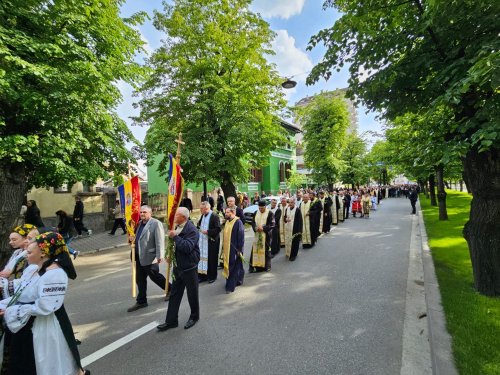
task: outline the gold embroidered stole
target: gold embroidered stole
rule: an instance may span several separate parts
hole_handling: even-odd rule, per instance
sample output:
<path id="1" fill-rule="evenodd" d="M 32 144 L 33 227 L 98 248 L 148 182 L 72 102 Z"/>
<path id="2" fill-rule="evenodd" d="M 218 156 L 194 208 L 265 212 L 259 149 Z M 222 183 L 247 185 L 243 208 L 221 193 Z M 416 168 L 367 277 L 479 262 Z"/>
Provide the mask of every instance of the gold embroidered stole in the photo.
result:
<path id="1" fill-rule="evenodd" d="M 236 222 L 240 218 L 236 217 L 230 221 L 227 220 L 225 223 L 223 235 L 223 266 L 224 266 L 222 274 L 227 279 L 229 276 L 229 260 L 231 244 L 231 236 L 233 227 Z"/>
<path id="2" fill-rule="evenodd" d="M 291 210 L 288 206 L 286 209 L 286 215 L 287 219 L 291 220 L 285 224 L 285 252 L 287 257 L 289 257 L 291 253 L 291 249 L 293 237 L 293 228 L 295 217 L 296 211 L 296 207 L 292 208 Z"/>
<path id="3" fill-rule="evenodd" d="M 252 263 L 253 267 L 265 267 L 265 250 L 266 244 L 265 239 L 266 235 L 265 232 L 255 232 L 255 235 L 252 248 Z M 267 222 L 269 214 L 269 210 L 267 209 L 262 213 L 258 210 L 255 216 L 255 221 L 256 227 L 263 227 Z"/>
<path id="4" fill-rule="evenodd" d="M 284 245 L 285 243 L 285 225 L 284 220 L 285 210 L 289 209 L 288 208 L 288 204 L 284 206 L 280 205 L 281 211 L 281 216 L 279 229 L 280 245 Z"/>
<path id="5" fill-rule="evenodd" d="M 302 241 L 303 244 L 311 244 L 310 219 L 307 215 L 309 212 L 311 204 L 311 200 L 306 203 L 302 202 L 300 208 L 303 220 L 303 224 Z"/>

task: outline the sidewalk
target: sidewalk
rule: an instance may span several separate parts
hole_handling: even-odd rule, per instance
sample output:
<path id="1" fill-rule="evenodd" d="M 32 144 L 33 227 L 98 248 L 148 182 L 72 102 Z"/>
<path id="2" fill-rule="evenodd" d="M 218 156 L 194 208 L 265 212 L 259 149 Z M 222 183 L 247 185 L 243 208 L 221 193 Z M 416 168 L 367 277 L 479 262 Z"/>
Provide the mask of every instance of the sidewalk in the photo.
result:
<path id="1" fill-rule="evenodd" d="M 81 252 L 81 254 L 90 254 L 119 247 L 128 246 L 127 235 L 123 235 L 121 230 L 119 227 L 115 235 L 109 235 L 108 232 L 97 233 L 90 236 L 85 235 L 81 238 L 75 238 L 71 243 L 72 248 Z M 250 233 L 251 229 L 248 225 L 245 229 L 246 237 Z"/>
<path id="2" fill-rule="evenodd" d="M 108 232 L 99 233 L 88 236 L 85 235 L 81 238 L 76 238 L 72 241 L 70 245 L 72 248 L 81 252 L 81 254 L 87 254 L 119 247 L 126 246 L 128 245 L 127 239 L 127 235 L 123 235 L 121 229 L 114 235 L 109 235 Z"/>

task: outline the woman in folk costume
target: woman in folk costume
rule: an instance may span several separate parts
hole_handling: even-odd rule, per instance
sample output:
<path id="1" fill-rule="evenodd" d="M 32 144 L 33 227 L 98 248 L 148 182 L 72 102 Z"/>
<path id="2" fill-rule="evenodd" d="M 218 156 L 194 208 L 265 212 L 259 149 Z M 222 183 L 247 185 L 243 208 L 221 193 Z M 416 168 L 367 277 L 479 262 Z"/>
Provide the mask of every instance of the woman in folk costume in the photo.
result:
<path id="1" fill-rule="evenodd" d="M 266 208 L 266 202 L 262 200 L 258 203 L 259 208 L 254 217 L 252 223 L 252 227 L 254 231 L 255 235 L 252 247 L 252 251 L 250 256 L 249 269 L 250 273 L 256 272 L 269 271 L 271 270 L 271 257 L 270 248 L 272 236 L 272 232 L 275 227 L 275 221 L 273 212 Z"/>
<path id="2" fill-rule="evenodd" d="M 360 196 L 357 192 L 354 192 L 351 199 L 352 213 L 353 217 L 356 217 L 356 213 L 360 213 L 362 215 L 361 207 Z"/>
<path id="3" fill-rule="evenodd" d="M 81 369 L 80 358 L 71 324 L 63 304 L 69 278 L 76 279 L 76 273 L 62 235 L 54 232 L 46 232 L 37 236 L 35 240 L 28 245 L 27 252 L 27 257 L 29 265 L 24 272 L 22 277 L 16 285 L 13 294 L 11 288 L 3 288 L 2 293 L 6 298 L 0 302 L 0 313 L 4 318 L 7 328 L 4 344 L 9 346 L 10 360 L 6 374 L 41 375 L 89 375 L 90 371 Z"/>
<path id="4" fill-rule="evenodd" d="M 16 279 L 20 278 L 24 270 L 28 265 L 26 259 L 27 252 L 26 250 L 28 243 L 26 239 L 30 231 L 37 228 L 30 224 L 25 224 L 20 226 L 15 227 L 9 237 L 9 244 L 14 250 L 9 260 L 2 271 L 0 271 L 0 277 L 5 279 L 1 282 L 7 282 L 7 279 L 12 276 Z"/>
<path id="5" fill-rule="evenodd" d="M 362 204 L 363 214 L 366 218 L 369 218 L 370 211 L 372 203 L 370 195 L 368 191 L 362 196 L 361 200 Z"/>

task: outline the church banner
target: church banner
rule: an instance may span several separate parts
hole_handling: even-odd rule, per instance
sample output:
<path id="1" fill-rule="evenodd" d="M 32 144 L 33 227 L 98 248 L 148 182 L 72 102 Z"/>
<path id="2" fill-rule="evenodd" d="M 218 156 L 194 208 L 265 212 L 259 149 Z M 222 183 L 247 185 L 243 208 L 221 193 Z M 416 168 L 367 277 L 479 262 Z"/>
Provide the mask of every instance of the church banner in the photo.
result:
<path id="1" fill-rule="evenodd" d="M 137 175 L 118 187 L 121 208 L 126 222 L 127 231 L 130 235 L 134 235 L 136 226 L 140 219 L 141 193 L 140 184 Z"/>
<path id="2" fill-rule="evenodd" d="M 168 195 L 167 215 L 169 228 L 174 228 L 174 219 L 175 213 L 178 207 L 183 194 L 184 182 L 183 178 L 181 174 L 182 170 L 179 164 L 175 158 L 169 153 L 170 165 L 168 177 Z"/>

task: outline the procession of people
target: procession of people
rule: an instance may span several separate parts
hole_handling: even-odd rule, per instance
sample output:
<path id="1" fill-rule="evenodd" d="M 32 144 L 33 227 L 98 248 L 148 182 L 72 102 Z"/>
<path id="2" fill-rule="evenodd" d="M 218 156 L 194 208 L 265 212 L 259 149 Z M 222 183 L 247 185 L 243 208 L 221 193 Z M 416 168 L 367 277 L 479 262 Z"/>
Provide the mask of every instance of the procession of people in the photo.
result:
<path id="1" fill-rule="evenodd" d="M 135 304 L 126 311 L 132 313 L 147 306 L 147 277 L 161 288 L 172 291 L 164 298 L 169 302 L 164 322 L 157 327 L 158 332 L 178 327 L 178 312 L 185 289 L 191 312 L 183 328 L 190 329 L 200 320 L 199 295 L 199 283 L 213 284 L 218 278 L 218 268 L 222 268 L 222 276 L 225 280 L 225 292 L 231 294 L 244 283 L 246 262 L 249 273 L 272 272 L 271 261 L 281 255 L 292 262 L 298 258 L 300 249 L 311 251 L 324 234 L 351 217 L 369 218 L 383 197 L 378 188 L 326 190 L 300 189 L 293 195 L 286 191 L 266 201 L 264 195 L 254 194 L 254 202 L 259 206 L 250 223 L 253 234 L 249 259 L 245 261 L 245 225 L 242 208 L 246 194 L 219 200 L 218 210 L 213 210 L 214 199 L 204 200 L 200 206 L 200 219 L 191 222 L 192 207 L 179 206 L 175 213 L 175 227 L 165 232 L 162 223 L 152 216 L 152 208 L 144 204 L 140 209 L 140 218 L 129 237 L 135 252 L 135 279 L 138 291 Z M 27 223 L 13 229 L 8 240 L 14 251 L 0 274 L 0 315 L 4 321 L 0 344 L 2 355 L 2 374 L 89 374 L 89 370 L 83 370 L 70 321 L 63 304 L 69 280 L 77 277 L 66 243 L 69 221 L 64 211 L 58 211 L 60 221 L 57 228 L 40 227 Z M 172 266 L 172 284 L 167 286 L 167 278 L 159 272 L 159 263 L 165 261 Z M 63 351 L 58 357 L 37 342 L 50 340 Z M 165 241 L 167 237 L 172 240 L 175 251 L 172 260 L 165 256 Z M 410 197 L 413 206 L 415 194 L 412 190 Z M 77 198 L 76 205 L 81 212 L 81 202 Z M 116 208 L 113 213 L 120 216 Z"/>

